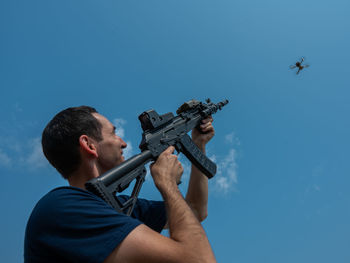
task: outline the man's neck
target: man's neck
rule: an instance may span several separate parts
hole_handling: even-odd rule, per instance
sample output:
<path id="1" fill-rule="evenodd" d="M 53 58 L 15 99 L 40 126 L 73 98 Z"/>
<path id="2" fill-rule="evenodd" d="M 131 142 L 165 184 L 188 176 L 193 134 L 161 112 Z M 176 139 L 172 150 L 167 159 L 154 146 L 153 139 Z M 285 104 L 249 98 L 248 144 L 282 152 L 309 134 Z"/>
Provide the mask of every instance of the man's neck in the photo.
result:
<path id="1" fill-rule="evenodd" d="M 76 180 L 78 179 L 71 177 L 73 178 L 69 178 L 68 181 L 70 186 L 77 187 L 85 190 L 85 182 L 81 180 Z"/>
<path id="2" fill-rule="evenodd" d="M 97 170 L 96 166 L 92 166 L 86 165 L 87 166 L 81 165 L 81 167 L 68 178 L 68 181 L 71 186 L 77 187 L 83 189 L 85 189 L 85 183 L 91 179 L 94 178 L 98 177 L 99 175 L 98 168 Z"/>

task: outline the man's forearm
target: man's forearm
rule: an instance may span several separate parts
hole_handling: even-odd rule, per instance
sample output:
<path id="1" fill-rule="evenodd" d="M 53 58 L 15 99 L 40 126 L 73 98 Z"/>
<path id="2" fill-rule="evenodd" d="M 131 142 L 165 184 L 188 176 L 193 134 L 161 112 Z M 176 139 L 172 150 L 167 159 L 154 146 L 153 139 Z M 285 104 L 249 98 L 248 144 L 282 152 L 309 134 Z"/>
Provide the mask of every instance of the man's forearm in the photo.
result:
<path id="1" fill-rule="evenodd" d="M 168 214 L 168 220 L 170 236 L 171 238 L 186 247 L 189 254 L 184 256 L 190 257 L 188 262 L 216 262 L 214 255 L 204 230 L 196 217 L 186 202 L 177 188 L 172 188 L 161 192 L 165 202 Z"/>
<path id="2" fill-rule="evenodd" d="M 199 221 L 203 221 L 207 216 L 208 191 L 208 179 L 196 166 L 192 165 L 191 172 L 190 181 L 189 179 L 189 184 L 186 196 L 186 200 L 189 205 L 192 209 Z M 201 151 L 205 154 L 205 145 L 197 145 Z"/>

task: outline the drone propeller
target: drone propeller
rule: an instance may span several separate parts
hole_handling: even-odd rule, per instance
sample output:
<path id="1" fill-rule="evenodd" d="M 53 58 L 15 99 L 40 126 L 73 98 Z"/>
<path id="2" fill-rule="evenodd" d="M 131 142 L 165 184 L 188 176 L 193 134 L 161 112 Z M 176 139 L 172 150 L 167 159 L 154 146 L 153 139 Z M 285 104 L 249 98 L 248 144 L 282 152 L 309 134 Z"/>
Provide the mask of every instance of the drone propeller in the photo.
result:
<path id="1" fill-rule="evenodd" d="M 292 69 L 296 68 L 296 65 L 290 65 L 289 68 Z"/>

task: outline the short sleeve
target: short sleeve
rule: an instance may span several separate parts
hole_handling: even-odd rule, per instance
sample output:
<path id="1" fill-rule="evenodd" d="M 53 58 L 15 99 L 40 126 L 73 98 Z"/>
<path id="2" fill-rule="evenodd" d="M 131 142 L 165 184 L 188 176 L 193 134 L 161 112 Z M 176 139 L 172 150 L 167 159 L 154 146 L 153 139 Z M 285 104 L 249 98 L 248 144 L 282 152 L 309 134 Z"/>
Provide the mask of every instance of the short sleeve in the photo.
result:
<path id="1" fill-rule="evenodd" d="M 155 201 L 138 198 L 131 216 L 139 220 L 146 225 L 152 229 L 160 233 L 163 229 L 167 221 L 167 217 L 165 205 L 163 201 Z M 124 201 L 129 197 L 123 195 L 118 197 Z"/>
<path id="2" fill-rule="evenodd" d="M 156 204 L 143 205 L 142 207 L 137 206 L 137 211 L 134 218 L 119 213 L 101 199 L 91 193 L 78 188 L 66 187 L 62 187 L 52 191 L 40 200 L 34 209 L 27 225 L 25 241 L 25 262 L 88 262 L 86 263 L 102 262 L 123 240 L 133 229 L 143 222 L 137 219 L 137 213 L 142 214 L 142 220 L 149 224 L 148 214 L 144 209 L 152 209 Z"/>

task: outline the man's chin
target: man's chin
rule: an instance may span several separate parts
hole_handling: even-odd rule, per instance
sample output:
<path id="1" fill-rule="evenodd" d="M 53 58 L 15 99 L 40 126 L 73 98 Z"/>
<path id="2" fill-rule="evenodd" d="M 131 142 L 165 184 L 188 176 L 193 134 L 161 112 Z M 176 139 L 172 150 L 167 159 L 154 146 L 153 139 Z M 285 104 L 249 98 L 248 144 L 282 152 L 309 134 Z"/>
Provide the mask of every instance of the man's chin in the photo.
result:
<path id="1" fill-rule="evenodd" d="M 123 155 L 121 158 L 119 158 L 118 162 L 117 160 L 117 165 L 118 165 L 125 161 L 125 159 Z"/>

